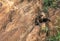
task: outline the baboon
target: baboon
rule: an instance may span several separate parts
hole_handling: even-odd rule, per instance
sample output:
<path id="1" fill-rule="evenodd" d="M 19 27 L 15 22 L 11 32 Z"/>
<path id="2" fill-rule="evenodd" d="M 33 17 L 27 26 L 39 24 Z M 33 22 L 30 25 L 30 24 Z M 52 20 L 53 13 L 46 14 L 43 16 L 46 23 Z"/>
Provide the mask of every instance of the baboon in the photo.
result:
<path id="1" fill-rule="evenodd" d="M 35 19 L 35 25 L 39 25 L 41 23 L 45 23 L 49 21 L 51 20 L 45 17 L 44 19 L 43 17 L 42 19 L 43 15 L 38 16 L 40 15 L 38 15 Z"/>

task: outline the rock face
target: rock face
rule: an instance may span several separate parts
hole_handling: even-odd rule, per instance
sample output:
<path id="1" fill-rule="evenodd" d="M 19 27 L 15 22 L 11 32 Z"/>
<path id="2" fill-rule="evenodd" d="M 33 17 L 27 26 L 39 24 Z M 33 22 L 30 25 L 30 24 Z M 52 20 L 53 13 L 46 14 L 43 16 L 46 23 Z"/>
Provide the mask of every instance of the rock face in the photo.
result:
<path id="1" fill-rule="evenodd" d="M 43 3 L 42 0 L 0 0 L 0 41 L 45 41 L 46 38 L 46 33 L 45 32 L 44 33 L 40 33 L 40 28 L 42 28 L 40 26 L 36 26 L 34 22 L 35 21 L 35 18 L 38 13 L 38 7 L 41 10 L 42 9 L 42 3 Z M 52 19 L 52 17 L 50 17 Z M 60 10 L 59 11 L 60 11 Z M 57 11 L 56 11 L 57 12 Z M 54 18 L 54 17 L 53 18 Z"/>

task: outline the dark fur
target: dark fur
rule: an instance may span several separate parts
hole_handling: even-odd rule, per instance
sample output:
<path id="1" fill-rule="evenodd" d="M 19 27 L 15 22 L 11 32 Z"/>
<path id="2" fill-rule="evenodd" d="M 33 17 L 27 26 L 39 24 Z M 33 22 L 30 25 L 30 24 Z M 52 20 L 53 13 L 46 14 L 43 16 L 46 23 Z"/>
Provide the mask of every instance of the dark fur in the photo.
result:
<path id="1" fill-rule="evenodd" d="M 35 25 L 40 25 L 38 24 L 43 23 L 50 22 L 50 19 L 46 18 L 42 18 L 44 19 L 40 18 L 43 16 L 38 16 L 35 20 Z"/>

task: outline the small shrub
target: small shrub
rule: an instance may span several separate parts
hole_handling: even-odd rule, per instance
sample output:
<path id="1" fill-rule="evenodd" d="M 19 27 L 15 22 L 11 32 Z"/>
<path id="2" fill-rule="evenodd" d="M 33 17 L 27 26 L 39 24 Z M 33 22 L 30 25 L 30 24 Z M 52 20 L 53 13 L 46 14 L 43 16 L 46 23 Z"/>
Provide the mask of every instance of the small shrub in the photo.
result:
<path id="1" fill-rule="evenodd" d="M 43 9 L 44 12 L 48 12 L 48 8 L 50 7 L 51 8 L 56 8 L 54 9 L 58 8 L 58 5 L 57 5 L 59 1 L 60 0 L 44 0 Z"/>
<path id="2" fill-rule="evenodd" d="M 46 40 L 51 41 L 60 41 L 60 31 L 56 28 L 57 29 L 57 33 L 56 36 L 52 36 L 48 37 L 48 39 Z"/>

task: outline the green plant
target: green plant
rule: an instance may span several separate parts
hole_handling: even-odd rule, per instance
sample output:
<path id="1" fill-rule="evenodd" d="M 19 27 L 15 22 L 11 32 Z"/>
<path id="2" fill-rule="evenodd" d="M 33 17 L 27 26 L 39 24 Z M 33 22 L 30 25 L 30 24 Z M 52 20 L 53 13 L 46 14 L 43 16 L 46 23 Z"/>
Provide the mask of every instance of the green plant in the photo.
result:
<path id="1" fill-rule="evenodd" d="M 48 8 L 50 7 L 51 8 L 57 8 L 58 7 L 57 2 L 60 0 L 45 0 L 42 2 L 44 2 L 43 6 L 43 10 L 44 12 L 48 12 Z"/>
<path id="2" fill-rule="evenodd" d="M 60 32 L 57 28 L 57 32 L 56 36 L 52 36 L 48 37 L 48 41 L 60 41 L 59 38 L 60 40 Z"/>

